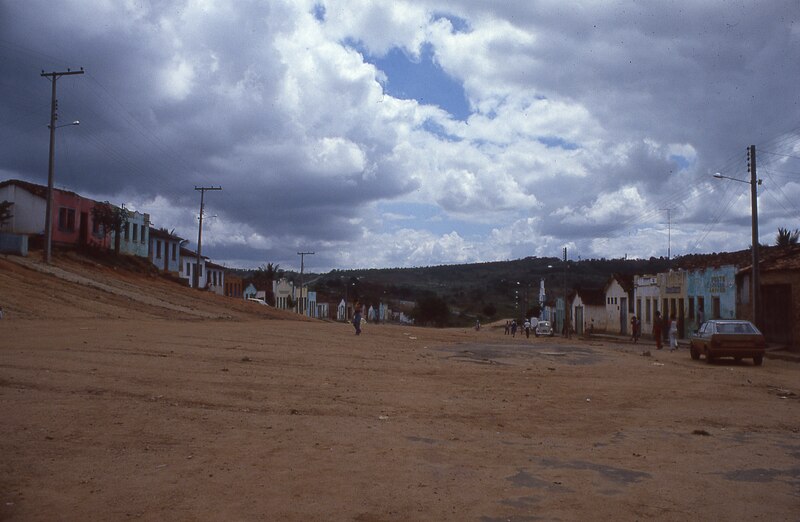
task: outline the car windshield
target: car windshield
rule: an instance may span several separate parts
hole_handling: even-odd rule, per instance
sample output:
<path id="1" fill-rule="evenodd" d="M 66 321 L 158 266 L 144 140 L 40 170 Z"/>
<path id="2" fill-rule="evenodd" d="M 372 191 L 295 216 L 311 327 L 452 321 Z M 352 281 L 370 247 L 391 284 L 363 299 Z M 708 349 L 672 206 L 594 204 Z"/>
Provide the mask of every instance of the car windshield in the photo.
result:
<path id="1" fill-rule="evenodd" d="M 549 322 L 545 321 L 543 321 L 538 323 L 538 325 L 541 327 L 549 327 Z"/>
<path id="2" fill-rule="evenodd" d="M 754 327 L 750 323 L 746 322 L 738 322 L 734 323 L 717 323 L 716 328 L 717 333 L 724 334 L 752 334 L 757 333 Z"/>

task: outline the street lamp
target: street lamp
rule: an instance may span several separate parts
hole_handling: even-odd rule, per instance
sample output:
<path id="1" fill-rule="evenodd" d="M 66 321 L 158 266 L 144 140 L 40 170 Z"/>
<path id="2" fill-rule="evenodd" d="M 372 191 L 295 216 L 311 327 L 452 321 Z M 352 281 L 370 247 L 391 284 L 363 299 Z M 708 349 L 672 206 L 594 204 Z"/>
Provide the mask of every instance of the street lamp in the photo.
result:
<path id="1" fill-rule="evenodd" d="M 78 126 L 80 123 L 77 119 L 71 123 L 60 125 L 55 125 L 55 116 L 53 116 L 49 125 L 50 131 L 50 150 L 49 157 L 48 180 L 45 221 L 45 262 L 49 264 L 51 262 L 52 246 L 52 218 L 53 196 L 54 172 L 55 129 L 70 126 Z"/>
<path id="2" fill-rule="evenodd" d="M 748 169 L 750 173 L 750 181 L 731 177 L 716 173 L 713 177 L 720 179 L 726 179 L 743 183 L 749 184 L 751 192 L 751 223 L 752 245 L 752 272 L 751 276 L 752 290 L 752 315 L 753 321 L 758 328 L 762 328 L 762 324 L 760 296 L 760 278 L 759 255 L 758 228 L 757 186 L 762 184 L 762 180 L 757 178 L 755 146 L 751 145 L 748 149 Z"/>

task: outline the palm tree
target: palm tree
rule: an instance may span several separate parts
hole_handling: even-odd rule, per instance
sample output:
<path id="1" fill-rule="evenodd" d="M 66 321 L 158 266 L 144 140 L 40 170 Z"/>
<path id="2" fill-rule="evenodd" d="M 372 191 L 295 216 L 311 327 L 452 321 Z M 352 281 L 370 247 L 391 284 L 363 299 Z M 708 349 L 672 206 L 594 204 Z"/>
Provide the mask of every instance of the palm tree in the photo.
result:
<path id="1" fill-rule="evenodd" d="M 258 267 L 253 277 L 257 285 L 263 287 L 265 291 L 265 296 L 266 300 L 269 304 L 274 305 L 274 295 L 272 291 L 272 284 L 276 276 L 280 276 L 282 272 L 279 268 L 279 264 L 266 263 L 268 264 Z"/>
<path id="2" fill-rule="evenodd" d="M 798 229 L 791 231 L 787 228 L 779 227 L 778 232 L 776 236 L 776 246 L 780 247 L 784 247 L 792 245 L 797 245 L 800 238 L 800 230 Z"/>

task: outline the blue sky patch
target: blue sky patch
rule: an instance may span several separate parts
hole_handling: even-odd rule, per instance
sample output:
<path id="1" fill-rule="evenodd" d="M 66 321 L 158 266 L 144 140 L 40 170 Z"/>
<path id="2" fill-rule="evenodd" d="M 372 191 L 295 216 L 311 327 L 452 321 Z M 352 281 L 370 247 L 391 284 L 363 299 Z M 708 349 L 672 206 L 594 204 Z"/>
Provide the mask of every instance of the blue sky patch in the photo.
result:
<path id="1" fill-rule="evenodd" d="M 384 86 L 385 93 L 399 99 L 413 99 L 422 104 L 435 105 L 446 111 L 455 119 L 465 121 L 471 113 L 463 85 L 447 74 L 442 69 L 433 59 L 434 55 L 432 44 L 424 44 L 417 60 L 399 48 L 392 48 L 385 56 L 377 57 L 370 55 L 362 44 L 348 39 L 344 43 L 360 52 L 368 63 L 371 63 L 386 74 L 387 80 Z"/>
<path id="2" fill-rule="evenodd" d="M 443 13 L 435 13 L 433 16 L 433 20 L 439 20 L 444 19 L 448 20 L 451 24 L 453 28 L 453 33 L 469 33 L 471 30 L 469 23 L 464 19 L 456 16 Z"/>
<path id="3" fill-rule="evenodd" d="M 438 235 L 448 234 L 456 230 L 462 237 L 466 238 L 491 232 L 492 226 L 484 224 L 477 224 L 449 218 L 439 207 L 427 204 L 402 202 L 383 202 L 378 204 L 378 210 L 382 216 L 389 214 L 395 216 L 394 218 L 383 218 L 383 232 L 389 232 L 401 229 L 425 230 Z"/>
<path id="4" fill-rule="evenodd" d="M 320 22 L 324 22 L 325 20 L 326 11 L 324 5 L 318 3 L 313 6 L 313 14 L 316 20 Z"/>
<path id="5" fill-rule="evenodd" d="M 669 159 L 673 162 L 678 165 L 680 170 L 685 170 L 691 165 L 691 161 L 683 156 L 679 155 L 670 155 Z"/>
<path id="6" fill-rule="evenodd" d="M 422 127 L 426 131 L 439 137 L 449 142 L 459 142 L 463 139 L 448 133 L 442 125 L 429 118 L 423 122 Z"/>
<path id="7" fill-rule="evenodd" d="M 567 150 L 575 150 L 580 148 L 578 144 L 564 140 L 564 139 L 557 136 L 546 136 L 537 138 L 537 142 L 538 141 L 543 144 L 549 148 L 553 148 L 558 147 Z"/>

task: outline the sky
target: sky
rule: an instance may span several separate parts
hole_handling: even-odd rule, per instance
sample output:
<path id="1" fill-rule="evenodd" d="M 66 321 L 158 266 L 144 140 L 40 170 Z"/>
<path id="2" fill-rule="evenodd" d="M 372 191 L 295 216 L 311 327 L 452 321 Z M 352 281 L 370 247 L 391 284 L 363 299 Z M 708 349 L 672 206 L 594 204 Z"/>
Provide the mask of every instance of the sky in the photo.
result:
<path id="1" fill-rule="evenodd" d="M 200 196 L 197 187 L 222 187 L 206 193 L 201 252 L 219 264 L 248 269 L 271 263 L 297 271 L 305 251 L 305 270 L 410 267 L 558 256 L 566 246 L 570 259 L 662 257 L 747 249 L 752 240 L 747 146 L 756 145 L 760 243 L 773 244 L 778 228 L 800 229 L 800 4 L 797 0 L 617 2 L 612 1 L 512 0 L 501 2 L 473 0 L 239 0 L 235 1 L 55 0 L 0 0 L 0 178 L 47 184 L 51 80 L 40 73 L 84 69 L 85 74 L 58 78 L 55 186 L 150 214 L 154 226 L 174 231 L 196 249 Z M 715 178 L 716 173 L 747 182 Z"/>

